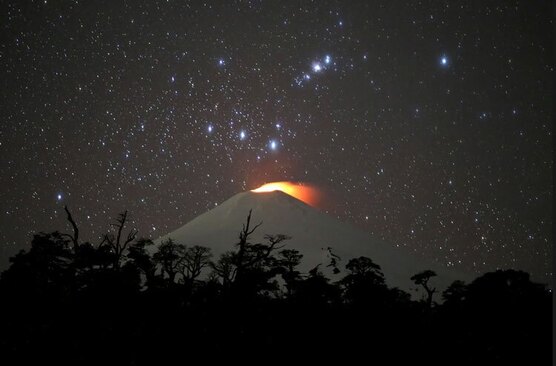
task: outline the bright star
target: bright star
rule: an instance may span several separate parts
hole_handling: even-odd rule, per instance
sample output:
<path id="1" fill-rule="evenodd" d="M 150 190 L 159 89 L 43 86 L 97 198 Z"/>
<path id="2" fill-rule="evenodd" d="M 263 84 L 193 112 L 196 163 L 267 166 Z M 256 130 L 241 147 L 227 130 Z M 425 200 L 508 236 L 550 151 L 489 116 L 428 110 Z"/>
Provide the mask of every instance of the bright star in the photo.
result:
<path id="1" fill-rule="evenodd" d="M 440 62 L 442 66 L 446 66 L 448 63 L 448 58 L 446 56 L 442 56 L 440 60 Z"/>
<path id="2" fill-rule="evenodd" d="M 59 201 L 62 200 L 62 194 L 59 193 L 57 196 L 57 200 Z"/>
<path id="3" fill-rule="evenodd" d="M 272 150 L 276 150 L 277 148 L 277 142 L 275 140 L 271 140 L 269 144 L 270 149 Z"/>
<path id="4" fill-rule="evenodd" d="M 313 63 L 312 68 L 314 72 L 320 72 L 322 69 L 322 67 L 320 63 Z"/>
<path id="5" fill-rule="evenodd" d="M 324 62 L 326 63 L 324 64 L 329 64 L 331 61 L 331 57 L 328 55 L 326 55 L 325 58 Z"/>
<path id="6" fill-rule="evenodd" d="M 225 61 L 223 59 L 219 59 L 218 61 L 218 65 L 220 66 L 224 66 L 225 65 Z"/>
<path id="7" fill-rule="evenodd" d="M 240 131 L 240 140 L 244 140 L 246 136 L 246 133 L 244 131 Z"/>
<path id="8" fill-rule="evenodd" d="M 213 130 L 213 126 L 211 125 L 209 125 L 207 129 L 210 134 Z"/>

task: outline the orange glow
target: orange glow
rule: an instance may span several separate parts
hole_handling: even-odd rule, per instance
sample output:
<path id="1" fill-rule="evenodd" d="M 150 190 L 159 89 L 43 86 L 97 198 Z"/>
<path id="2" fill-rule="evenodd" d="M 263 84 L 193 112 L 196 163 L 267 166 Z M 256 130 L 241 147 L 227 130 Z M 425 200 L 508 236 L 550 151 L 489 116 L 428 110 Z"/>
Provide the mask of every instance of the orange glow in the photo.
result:
<path id="1" fill-rule="evenodd" d="M 318 195 L 316 189 L 309 186 L 291 182 L 284 181 L 280 182 L 274 182 L 265 184 L 258 188 L 251 191 L 258 193 L 264 192 L 281 191 L 312 206 L 316 205 Z"/>

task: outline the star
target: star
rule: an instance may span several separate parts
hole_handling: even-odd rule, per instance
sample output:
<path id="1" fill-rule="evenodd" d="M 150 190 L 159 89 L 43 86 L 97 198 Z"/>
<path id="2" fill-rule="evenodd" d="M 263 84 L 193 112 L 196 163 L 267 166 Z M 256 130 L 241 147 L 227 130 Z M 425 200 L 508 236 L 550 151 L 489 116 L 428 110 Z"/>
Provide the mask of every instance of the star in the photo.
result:
<path id="1" fill-rule="evenodd" d="M 443 66 L 447 66 L 448 64 L 448 60 L 447 56 L 442 56 L 440 59 L 440 64 Z"/>
<path id="2" fill-rule="evenodd" d="M 313 63 L 312 67 L 313 71 L 313 72 L 317 73 L 321 71 L 322 69 L 322 67 L 320 63 Z"/>

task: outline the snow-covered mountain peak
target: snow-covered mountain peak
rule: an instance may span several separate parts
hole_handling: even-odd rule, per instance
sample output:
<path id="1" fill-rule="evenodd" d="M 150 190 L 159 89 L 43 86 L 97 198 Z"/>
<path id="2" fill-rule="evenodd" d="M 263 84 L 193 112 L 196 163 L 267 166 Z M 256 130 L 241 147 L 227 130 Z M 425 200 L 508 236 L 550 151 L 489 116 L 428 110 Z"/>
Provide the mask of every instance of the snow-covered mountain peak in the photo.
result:
<path id="1" fill-rule="evenodd" d="M 251 223 L 254 225 L 262 221 L 262 225 L 252 235 L 251 242 L 264 242 L 264 234 L 285 234 L 292 238 L 285 243 L 287 249 L 297 249 L 303 256 L 301 270 L 308 271 L 321 263 L 321 268 L 326 270 L 330 260 L 330 251 L 341 258 L 339 262 L 340 269 L 344 270 L 349 259 L 361 256 L 367 256 L 380 265 L 388 284 L 407 290 L 416 286 L 409 280 L 413 274 L 426 269 L 436 270 L 438 278 L 433 281 L 439 284 L 439 289 L 447 285 L 456 279 L 466 279 L 451 273 L 444 266 L 434 265 L 418 254 L 408 248 L 387 243 L 349 224 L 342 222 L 327 214 L 281 191 L 263 192 L 259 193 L 250 191 L 237 194 L 211 210 L 201 215 L 174 231 L 160 238 L 156 242 L 171 238 L 178 242 L 188 245 L 199 245 L 210 247 L 216 257 L 225 252 L 233 249 L 238 240 L 238 235 L 251 209 L 252 211 Z"/>

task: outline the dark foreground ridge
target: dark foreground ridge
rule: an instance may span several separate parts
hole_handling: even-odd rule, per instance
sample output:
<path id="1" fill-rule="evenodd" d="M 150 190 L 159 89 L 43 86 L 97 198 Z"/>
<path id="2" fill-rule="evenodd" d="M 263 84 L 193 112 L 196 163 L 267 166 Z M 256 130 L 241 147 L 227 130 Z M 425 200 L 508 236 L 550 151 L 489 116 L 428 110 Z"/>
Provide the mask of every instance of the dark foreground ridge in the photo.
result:
<path id="1" fill-rule="evenodd" d="M 260 363 L 288 362 L 313 364 L 318 361 L 341 364 L 357 359 L 362 364 L 468 365 L 550 365 L 552 353 L 552 295 L 546 286 L 531 282 L 529 275 L 523 271 L 507 270 L 488 273 L 467 284 L 457 280 L 441 294 L 429 283 L 436 273 L 425 268 L 411 278 L 424 295 L 421 301 L 412 300 L 408 293 L 386 285 L 380 266 L 367 257 L 352 258 L 344 268 L 338 268 L 333 256 L 327 265 L 344 278 L 334 283 L 323 275 L 319 266 L 305 274 L 296 269 L 303 259 L 301 254 L 284 246 L 289 238 L 284 235 L 266 235 L 266 243 L 250 243 L 250 236 L 260 225 L 252 223 L 250 213 L 231 251 L 214 260 L 209 248 L 165 241 L 150 255 L 151 240 L 138 238 L 135 230 L 126 231 L 127 212 L 118 216 L 113 230 L 97 245 L 79 241 L 79 229 L 66 208 L 73 234 L 41 233 L 34 236 L 29 250 L 21 252 L 11 259 L 11 265 L 0 277 L 0 310 L 3 318 L 0 330 L 0 353 L 6 364 L 153 365 L 227 362 Z"/>

